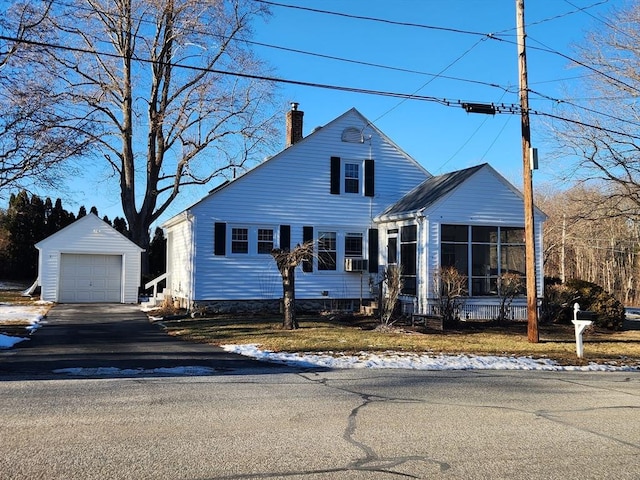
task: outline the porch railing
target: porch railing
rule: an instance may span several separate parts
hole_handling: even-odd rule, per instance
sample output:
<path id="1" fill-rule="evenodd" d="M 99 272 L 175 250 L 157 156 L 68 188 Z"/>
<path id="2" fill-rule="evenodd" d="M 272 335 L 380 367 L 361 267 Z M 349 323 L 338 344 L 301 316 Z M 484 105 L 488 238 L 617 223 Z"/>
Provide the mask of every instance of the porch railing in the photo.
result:
<path id="1" fill-rule="evenodd" d="M 152 287 L 153 287 L 153 294 L 152 298 L 154 298 L 154 299 L 158 297 L 158 284 L 164 280 L 168 278 L 168 275 L 165 271 L 165 273 L 145 284 L 145 290 L 147 290 Z"/>
<path id="2" fill-rule="evenodd" d="M 482 300 L 470 299 L 460 306 L 459 316 L 462 321 L 469 320 L 492 320 L 497 319 L 500 315 L 500 305 L 495 302 L 483 302 Z M 431 315 L 435 316 L 439 315 L 439 305 L 436 299 L 428 301 L 422 312 L 418 312 L 415 302 L 406 300 L 402 300 L 402 312 L 406 315 L 411 315 L 415 313 L 419 313 L 425 315 Z M 506 318 L 512 320 L 527 320 L 527 306 L 519 303 L 512 303 L 507 309 Z"/>

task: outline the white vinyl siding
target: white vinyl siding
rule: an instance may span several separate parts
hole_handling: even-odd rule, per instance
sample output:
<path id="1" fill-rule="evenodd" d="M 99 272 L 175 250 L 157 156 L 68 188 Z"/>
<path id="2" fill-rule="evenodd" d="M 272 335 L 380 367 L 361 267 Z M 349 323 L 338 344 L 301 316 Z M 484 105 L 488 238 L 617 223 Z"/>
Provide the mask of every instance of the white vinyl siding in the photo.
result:
<path id="1" fill-rule="evenodd" d="M 191 254 L 193 247 L 192 224 L 195 223 L 195 219 L 185 216 L 183 221 L 175 224 L 167 228 L 166 234 L 167 240 L 167 270 L 170 274 L 167 280 L 167 286 L 172 295 L 177 297 L 189 299 L 189 294 L 191 291 L 192 279 L 196 272 L 193 271 L 194 266 L 191 262 Z"/>
<path id="2" fill-rule="evenodd" d="M 60 280 L 63 274 L 62 269 L 69 273 L 70 264 L 63 262 L 64 256 L 81 258 L 88 262 L 112 261 L 113 265 L 109 267 L 94 265 L 93 269 L 109 268 L 110 281 L 103 284 L 105 302 L 137 303 L 141 271 L 141 253 L 142 249 L 93 214 L 89 214 L 35 245 L 39 251 L 39 280 L 41 287 L 41 299 L 48 301 L 61 301 L 63 287 L 65 301 L 71 301 L 68 292 L 71 279 L 67 274 L 64 285 Z M 115 262 L 120 264 L 120 287 L 115 287 L 113 283 L 113 274 Z M 95 293 L 99 279 L 92 284 L 94 298 L 98 299 L 103 294 Z M 115 288 L 120 288 L 120 294 L 116 299 Z M 87 269 L 85 267 L 75 270 L 79 273 Z M 79 296 L 76 301 L 82 301 Z"/>
<path id="3" fill-rule="evenodd" d="M 322 298 L 321 292 L 328 291 L 331 298 L 359 298 L 362 290 L 360 275 L 344 272 L 344 234 L 351 232 L 362 232 L 364 244 L 367 230 L 372 227 L 372 218 L 430 176 L 423 168 L 373 127 L 354 109 L 345 114 L 194 205 L 186 214 L 197 219 L 193 224 L 195 252 L 186 258 L 195 274 L 191 300 L 278 299 L 282 294 L 281 278 L 271 255 L 257 254 L 257 233 L 259 229 L 273 229 L 277 246 L 279 225 L 290 226 L 290 244 L 292 248 L 303 242 L 303 226 L 313 226 L 316 240 L 319 231 L 337 231 L 336 270 L 319 272 L 315 260 L 313 272 L 304 272 L 299 267 L 296 278 L 296 294 L 298 298 Z M 375 196 L 353 195 L 331 195 L 330 190 L 330 160 L 333 155 L 350 161 L 371 159 L 375 160 Z M 249 254 L 230 254 L 231 230 L 234 226 L 249 228 Z M 227 249 L 225 255 L 214 255 L 214 223 L 227 223 Z M 341 142 L 342 131 L 349 126 L 362 130 L 364 126 L 372 137 L 365 144 Z M 360 189 L 362 193 L 363 169 L 360 165 Z"/>

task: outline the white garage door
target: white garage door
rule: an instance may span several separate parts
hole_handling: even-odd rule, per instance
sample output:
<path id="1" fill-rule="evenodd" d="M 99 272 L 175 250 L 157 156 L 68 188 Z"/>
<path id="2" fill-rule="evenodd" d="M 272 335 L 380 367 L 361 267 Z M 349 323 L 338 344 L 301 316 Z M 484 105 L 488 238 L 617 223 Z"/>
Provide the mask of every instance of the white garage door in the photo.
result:
<path id="1" fill-rule="evenodd" d="M 59 301 L 65 303 L 121 303 L 122 255 L 74 254 L 62 254 L 61 259 L 60 282 L 60 290 Z"/>

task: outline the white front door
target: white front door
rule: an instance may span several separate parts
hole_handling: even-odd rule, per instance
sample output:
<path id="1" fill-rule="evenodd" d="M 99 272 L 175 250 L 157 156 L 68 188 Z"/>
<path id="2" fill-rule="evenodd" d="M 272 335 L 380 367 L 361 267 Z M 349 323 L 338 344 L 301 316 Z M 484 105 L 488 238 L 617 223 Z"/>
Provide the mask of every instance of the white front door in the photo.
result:
<path id="1" fill-rule="evenodd" d="M 122 255 L 81 254 L 61 254 L 59 294 L 59 302 L 66 303 L 120 303 L 122 299 Z"/>

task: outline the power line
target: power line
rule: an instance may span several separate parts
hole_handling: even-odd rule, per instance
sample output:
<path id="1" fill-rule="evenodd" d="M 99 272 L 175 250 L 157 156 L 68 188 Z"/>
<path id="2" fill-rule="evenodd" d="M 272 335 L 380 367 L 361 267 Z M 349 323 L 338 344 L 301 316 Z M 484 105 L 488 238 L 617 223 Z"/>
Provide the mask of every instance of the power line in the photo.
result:
<path id="1" fill-rule="evenodd" d="M 500 40 L 499 38 L 495 37 L 490 33 L 477 32 L 459 29 L 406 22 L 395 21 L 387 19 L 350 14 L 306 7 L 284 4 L 266 0 L 253 0 L 259 3 L 280 7 L 306 11 L 328 15 L 343 17 L 353 19 L 364 20 L 400 26 L 426 29 L 440 31 L 478 36 L 492 38 L 496 40 Z"/>
<path id="2" fill-rule="evenodd" d="M 308 51 L 241 38 L 234 38 L 233 41 L 281 51 L 331 60 L 399 72 L 433 77 L 490 87 L 508 91 L 507 87 L 502 86 L 496 83 L 451 76 L 446 76 L 441 73 L 436 74 L 407 68 L 391 66 L 378 63 L 368 62 L 331 55 Z M 61 0 L 50 0 L 54 3 L 66 7 L 74 7 L 91 12 L 92 11 L 98 11 L 97 7 L 93 8 L 73 5 Z M 203 35 L 208 35 L 214 38 L 224 39 L 223 35 L 213 34 L 209 32 L 191 28 L 186 30 L 192 33 Z M 438 27 L 425 25 L 411 24 L 425 28 L 449 30 L 453 31 L 456 29 L 448 29 L 444 27 Z M 153 26 L 153 22 L 139 17 L 135 21 L 148 24 Z M 371 18 L 371 20 L 378 20 L 388 23 L 388 21 Z M 488 38 L 491 34 L 483 34 L 483 37 Z M 121 15 L 109 12 L 110 15 Z M 101 13 L 108 13 L 103 10 L 100 10 Z M 369 17 L 362 17 L 362 19 L 369 19 Z M 297 7 L 290 6 L 292 9 Z M 265 1 L 261 3 L 269 3 Z M 321 13 L 324 11 L 317 11 Z"/>
<path id="3" fill-rule="evenodd" d="M 586 107 L 579 105 L 568 100 L 563 100 L 554 98 L 533 90 L 529 89 L 529 92 L 539 96 L 544 99 L 554 102 L 558 104 L 566 104 L 578 109 L 584 110 L 584 111 L 609 118 L 617 121 L 634 125 L 640 127 L 640 123 L 621 118 L 607 113 L 602 112 Z"/>
<path id="4" fill-rule="evenodd" d="M 430 102 L 450 107 L 461 107 L 472 104 L 485 105 L 491 108 L 493 114 L 521 114 L 520 105 L 504 103 L 498 104 L 449 99 L 447 98 L 403 93 L 334 85 L 272 77 L 242 72 L 236 72 L 176 63 L 160 62 L 160 63 L 182 69 L 209 73 L 213 73 L 263 81 L 348 92 Z M 113 53 L 103 52 L 88 49 L 22 39 L 0 35 L 0 40 L 23 43 L 35 46 L 57 49 L 79 53 L 85 53 L 112 58 L 122 59 L 121 55 Z M 640 137 L 600 126 L 590 124 L 548 113 L 530 109 L 529 114 L 545 116 L 567 122 L 634 139 L 640 139 Z M 144 63 L 159 63 L 148 59 L 134 58 L 134 60 Z"/>
<path id="5" fill-rule="evenodd" d="M 307 11 L 320 14 L 338 16 L 348 18 L 396 25 L 401 26 L 427 29 L 469 35 L 480 36 L 485 39 L 491 39 L 513 44 L 517 44 L 517 42 L 498 37 L 501 35 L 514 30 L 513 28 L 494 33 L 486 33 L 459 29 L 407 22 L 403 22 L 373 17 L 359 15 L 349 14 L 321 9 L 291 5 L 275 2 L 268 0 L 253 0 L 260 3 L 285 8 Z M 605 77 L 612 81 L 632 90 L 639 91 L 638 89 L 627 83 L 582 62 L 570 56 L 553 49 L 528 35 L 528 38 L 542 45 L 544 48 L 529 45 L 529 49 L 536 50 L 556 55 Z M 527 25 L 535 25 L 544 23 L 578 13 L 586 13 L 587 10 L 609 2 L 607 0 L 603 0 L 584 7 L 577 7 L 566 0 L 564 1 L 576 9 L 575 10 L 544 19 L 536 22 L 532 22 Z M 505 88 L 493 83 L 467 81 L 481 84 L 506 90 Z"/>
<path id="6" fill-rule="evenodd" d="M 147 59 L 137 57 L 133 59 L 143 63 L 170 65 L 180 69 L 225 75 L 270 82 L 279 83 L 349 92 L 423 101 L 438 103 L 447 106 L 461 106 L 466 103 L 480 103 L 470 101 L 449 99 L 447 98 L 378 90 L 327 84 L 280 78 L 261 75 L 202 67 L 166 62 L 157 62 Z M 112 58 L 123 59 L 120 54 L 96 51 L 86 48 L 67 46 L 31 40 L 23 40 L 8 36 L 0 35 L 0 40 L 9 41 L 17 41 L 34 46 L 57 49 L 79 53 L 85 53 Z M 515 104 L 501 104 L 495 105 L 496 113 L 515 113 L 519 107 Z"/>

